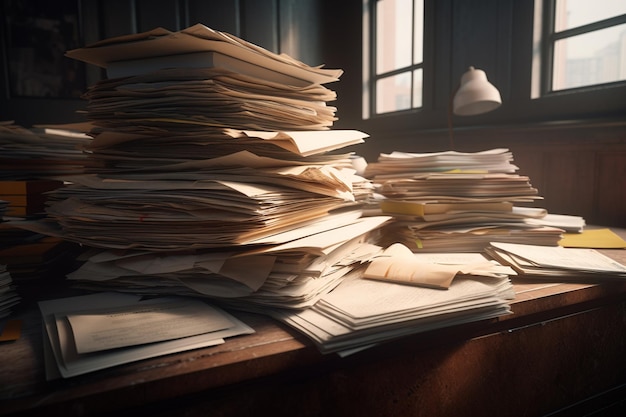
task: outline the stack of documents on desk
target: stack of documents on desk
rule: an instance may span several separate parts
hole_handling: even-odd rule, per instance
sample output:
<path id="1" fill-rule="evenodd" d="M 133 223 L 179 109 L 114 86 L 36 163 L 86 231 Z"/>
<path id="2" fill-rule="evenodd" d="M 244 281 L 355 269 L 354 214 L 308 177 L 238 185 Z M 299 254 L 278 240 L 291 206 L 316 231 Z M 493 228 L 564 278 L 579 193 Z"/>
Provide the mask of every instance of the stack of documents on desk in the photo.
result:
<path id="1" fill-rule="evenodd" d="M 398 337 L 465 323 L 495 318 L 512 313 L 508 303 L 515 295 L 508 275 L 515 273 L 499 264 L 488 263 L 480 254 L 440 254 L 428 259 L 413 253 L 415 261 L 423 266 L 430 264 L 430 270 L 437 276 L 435 265 L 445 266 L 446 276 L 453 268 L 459 271 L 473 270 L 468 274 L 460 272 L 446 282 L 446 289 L 433 288 L 428 278 L 417 285 L 407 281 L 402 284 L 392 280 L 398 274 L 392 271 L 388 277 L 363 278 L 368 276 L 367 270 L 363 276 L 354 276 L 345 280 L 310 309 L 298 312 L 274 311 L 273 316 L 304 333 L 314 341 L 322 352 L 340 352 L 345 353 Z M 424 275 L 425 267 L 414 271 L 419 275 Z M 407 267 L 396 266 L 396 271 L 405 271 Z M 385 251 L 380 258 L 387 256 Z"/>
<path id="2" fill-rule="evenodd" d="M 22 218 L 30 218 L 45 215 L 45 203 L 47 199 L 46 193 L 59 188 L 65 184 L 61 181 L 52 179 L 22 179 L 18 180 L 0 180 L 0 201 L 5 201 L 8 205 L 7 209 L 2 216 L 19 219 Z"/>
<path id="3" fill-rule="evenodd" d="M 88 90 L 85 97 L 89 100 L 88 109 L 89 118 L 102 127 L 134 132 L 138 126 L 155 124 L 161 127 L 181 129 L 193 129 L 199 126 L 262 130 L 322 130 L 330 128 L 335 120 L 336 108 L 326 104 L 336 98 L 335 93 L 323 86 L 303 87 L 265 82 L 214 68 L 202 69 L 164 69 L 151 73 L 128 78 L 105 80 L 99 82 Z"/>
<path id="4" fill-rule="evenodd" d="M 216 170 L 214 175 L 197 173 L 198 179 L 180 180 L 103 180 L 97 176 L 74 178 L 74 184 L 54 193 L 47 213 L 63 226 L 64 237 L 90 246 L 119 249 L 144 249 L 157 251 L 222 247 L 226 245 L 281 243 L 284 235 L 272 236 L 305 226 L 314 227 L 317 221 L 323 221 L 326 228 L 334 225 L 326 220 L 335 218 L 334 226 L 341 225 L 340 218 L 351 223 L 360 213 L 347 183 L 332 178 L 328 180 L 342 185 L 333 188 L 320 182 L 316 183 L 306 178 L 274 178 L 274 185 L 255 182 L 270 179 L 261 172 L 254 176 L 222 180 L 222 171 Z M 319 192 L 296 189 L 299 183 L 304 188 L 318 188 Z M 291 183 L 291 187 L 282 186 L 282 183 Z"/>
<path id="5" fill-rule="evenodd" d="M 541 199 L 528 177 L 516 174 L 518 167 L 514 165 L 512 153 L 506 149 L 492 149 L 483 152 L 467 153 L 453 151 L 421 154 L 397 152 L 380 155 L 378 161 L 368 165 L 365 175 L 373 180 L 376 192 L 384 197 L 380 202 L 381 212 L 394 217 L 395 221 L 388 225 L 381 244 L 386 247 L 398 240 L 417 252 L 474 252 L 483 250 L 492 241 L 498 241 L 556 246 L 564 230 L 539 221 L 548 214 L 544 209 L 515 206 L 520 203 L 528 203 Z"/>
<path id="6" fill-rule="evenodd" d="M 552 280 L 583 281 L 590 281 L 618 279 L 626 279 L 626 266 L 625 266 L 593 249 L 585 248 L 567 248 L 559 246 L 546 248 L 541 246 L 492 242 L 485 252 L 503 264 L 511 266 L 519 276 L 524 277 Z"/>
<path id="7" fill-rule="evenodd" d="M 310 67 L 285 56 L 275 54 L 230 35 L 200 25 L 174 33 L 160 29 L 144 33 L 113 38 L 67 53 L 70 57 L 111 69 L 119 65 L 148 63 L 130 74 L 103 80 L 91 87 L 85 96 L 89 101 L 86 114 L 93 126 L 89 132 L 94 138 L 87 150 L 91 159 L 102 163 L 91 175 L 73 179 L 73 185 L 54 195 L 57 200 L 47 211 L 62 225 L 64 237 L 92 247 L 161 251 L 223 248 L 235 245 L 279 244 L 285 241 L 269 237 L 303 227 L 313 227 L 318 220 L 337 214 L 334 225 L 343 225 L 337 218 L 352 210 L 358 210 L 357 193 L 369 193 L 366 180 L 356 174 L 348 153 L 334 152 L 346 146 L 361 143 L 367 135 L 355 130 L 329 130 L 333 117 L 325 103 L 336 98 L 323 84 L 337 80 L 342 71 Z M 185 54 L 210 53 L 223 54 L 243 63 L 241 67 L 226 65 L 224 60 L 183 59 Z M 291 76 L 294 82 L 278 82 L 273 76 Z"/>
<path id="8" fill-rule="evenodd" d="M 145 128 L 182 130 L 215 127 L 260 130 L 311 130 L 328 129 L 334 122 L 336 109 L 326 103 L 335 99 L 335 93 L 322 85 L 337 80 L 343 71 L 311 67 L 284 55 L 278 55 L 231 35 L 198 24 L 175 33 L 159 28 L 152 31 L 105 40 L 83 48 L 67 52 L 67 56 L 106 68 L 109 78 L 90 87 L 86 95 L 89 100 L 88 117 L 102 127 L 130 133 Z"/>
<path id="9" fill-rule="evenodd" d="M 85 149 L 90 159 L 99 162 L 90 173 L 73 178 L 68 186 L 51 194 L 47 212 L 54 223 L 38 224 L 39 230 L 74 241 L 89 249 L 81 259 L 85 264 L 67 277 L 80 287 L 148 294 L 194 295 L 228 300 L 230 304 L 278 305 L 288 308 L 306 308 L 380 251 L 377 232 L 389 216 L 362 217 L 361 203 L 372 191 L 372 184 L 352 167 L 353 155 L 341 149 L 364 141 L 367 135 L 355 130 L 331 130 L 335 109 L 327 105 L 336 95 L 322 84 L 338 80 L 341 71 L 310 67 L 282 55 L 277 55 L 229 35 L 198 25 L 180 32 L 155 31 L 108 40 L 71 52 L 67 55 L 106 68 L 110 77 L 89 88 L 84 97 L 89 100 L 86 115 L 91 123 L 88 133 L 94 138 Z"/>
<path id="10" fill-rule="evenodd" d="M 21 298 L 17 292 L 10 273 L 5 264 L 0 264 L 0 318 L 3 318 L 11 314 L 13 307 L 18 304 Z"/>
<path id="11" fill-rule="evenodd" d="M 283 243 L 254 246 L 240 245 L 223 247 L 218 250 L 206 250 L 171 252 L 92 250 L 83 255 L 84 264 L 75 271 L 67 275 L 68 279 L 85 289 L 107 289 L 144 294 L 173 294 L 217 298 L 242 308 L 250 304 L 258 306 L 278 306 L 286 308 L 308 308 L 340 282 L 343 277 L 358 268 L 380 252 L 381 248 L 368 242 L 378 240 L 374 231 L 388 219 L 381 217 L 355 219 L 351 222 L 331 217 L 330 224 L 319 223 L 308 227 L 302 227 L 283 234 Z M 271 239 L 280 239 L 278 234 Z"/>
<path id="12" fill-rule="evenodd" d="M 224 311 L 199 300 L 192 300 L 180 297 L 169 297 L 145 299 L 133 295 L 114 293 L 98 293 L 88 295 L 42 301 L 39 305 L 43 320 L 44 346 L 47 379 L 67 378 L 139 360 L 223 343 L 225 338 L 253 333 L 254 330 Z"/>
<path id="13" fill-rule="evenodd" d="M 178 68 L 196 68 L 219 67 L 235 73 L 239 73 L 280 83 L 305 85 L 320 84 L 337 81 L 343 71 L 335 69 L 325 69 L 320 66 L 312 67 L 300 62 L 285 54 L 277 54 L 227 33 L 218 31 L 199 24 L 177 32 L 172 32 L 163 28 L 156 28 L 150 31 L 105 39 L 86 47 L 66 52 L 68 57 L 106 68 L 109 78 L 132 76 L 147 69 Z"/>
<path id="14" fill-rule="evenodd" d="M 0 220 L 3 219 L 8 208 L 9 204 L 9 202 L 5 200 L 0 199 Z"/>
<path id="15" fill-rule="evenodd" d="M 43 234 L 20 228 L 23 222 L 37 221 L 46 217 L 47 193 L 65 185 L 59 176 L 69 177 L 86 173 L 86 166 L 91 163 L 82 148 L 91 141 L 90 137 L 77 131 L 72 125 L 26 128 L 9 121 L 0 123 L 0 260 L 10 275 L 10 286 L 5 275 L 0 284 L 0 293 L 6 289 L 15 287 L 18 293 L 23 296 L 27 292 L 26 285 L 36 287 L 44 281 L 59 277 L 70 265 L 69 259 L 75 256 L 74 246 L 59 239 L 47 239 Z M 16 298 L 11 294 L 9 304 L 13 304 Z M 0 302 L 0 310 L 4 303 Z"/>
<path id="16" fill-rule="evenodd" d="M 84 173 L 86 165 L 93 162 L 88 160 L 81 148 L 90 142 L 91 138 L 81 132 L 70 129 L 68 125 L 63 128 L 44 127 L 27 129 L 9 121 L 0 123 L 0 179 L 9 180 L 53 179 L 59 175 L 71 175 Z"/>
<path id="17" fill-rule="evenodd" d="M 214 156 L 212 146 L 199 148 L 194 159 L 176 160 L 177 138 L 160 142 L 161 147 L 172 148 L 169 157 L 150 159 L 144 169 L 115 167 L 115 172 L 72 177 L 72 184 L 51 194 L 47 214 L 61 225 L 63 237 L 88 246 L 110 249 L 135 249 L 153 251 L 173 251 L 215 248 L 228 248 L 233 245 L 275 245 L 356 222 L 361 215 L 357 194 L 369 192 L 366 181 L 351 168 L 349 158 L 328 155 L 329 142 L 343 146 L 346 139 L 362 141 L 364 135 L 357 131 L 320 131 L 306 137 L 307 157 L 284 149 L 280 159 L 253 155 L 247 148 L 254 137 L 259 145 L 267 145 L 270 140 L 258 138 L 254 132 L 245 132 L 244 143 L 238 143 L 229 136 L 222 136 L 222 146 L 230 149 L 231 154 Z M 272 133 L 272 137 L 293 137 L 287 133 Z M 135 157 L 132 163 L 139 166 L 142 157 Z M 111 143 L 107 150 L 113 152 L 115 145 Z M 101 154 L 93 153 L 92 158 L 98 158 Z"/>
<path id="18" fill-rule="evenodd" d="M 387 246 L 397 241 L 402 242 L 416 252 L 482 252 L 492 241 L 553 246 L 557 245 L 563 233 L 563 229 L 552 226 L 537 225 L 526 222 L 534 216 L 543 216 L 546 210 L 520 207 L 514 207 L 511 212 L 503 216 L 496 213 L 488 213 L 474 214 L 468 217 L 460 213 L 457 218 L 451 218 L 444 221 L 431 221 L 409 220 L 402 216 L 394 215 L 395 221 L 385 228 L 381 241 L 381 245 Z"/>

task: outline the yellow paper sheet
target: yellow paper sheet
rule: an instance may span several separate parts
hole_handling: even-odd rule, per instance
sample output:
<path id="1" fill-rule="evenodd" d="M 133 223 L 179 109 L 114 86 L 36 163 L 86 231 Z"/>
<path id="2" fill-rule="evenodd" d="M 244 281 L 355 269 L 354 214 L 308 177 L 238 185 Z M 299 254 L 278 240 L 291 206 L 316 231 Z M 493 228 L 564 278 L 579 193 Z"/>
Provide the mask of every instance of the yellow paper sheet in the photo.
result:
<path id="1" fill-rule="evenodd" d="M 595 229 L 585 230 L 581 233 L 567 233 L 563 234 L 563 238 L 559 241 L 559 245 L 563 247 L 593 248 L 600 249 L 615 249 L 626 248 L 626 241 L 614 232 L 606 227 L 602 229 Z"/>

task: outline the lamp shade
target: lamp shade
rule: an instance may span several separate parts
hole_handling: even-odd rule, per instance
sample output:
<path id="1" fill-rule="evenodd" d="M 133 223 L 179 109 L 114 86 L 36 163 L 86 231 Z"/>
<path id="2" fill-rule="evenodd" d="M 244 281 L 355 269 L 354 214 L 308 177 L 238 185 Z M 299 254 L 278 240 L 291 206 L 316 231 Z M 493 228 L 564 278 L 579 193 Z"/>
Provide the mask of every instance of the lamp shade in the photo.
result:
<path id="1" fill-rule="evenodd" d="M 498 89 L 489 82 L 484 71 L 471 67 L 461 76 L 461 84 L 453 99 L 453 113 L 462 116 L 467 116 L 485 113 L 493 110 L 499 107 L 502 102 Z"/>

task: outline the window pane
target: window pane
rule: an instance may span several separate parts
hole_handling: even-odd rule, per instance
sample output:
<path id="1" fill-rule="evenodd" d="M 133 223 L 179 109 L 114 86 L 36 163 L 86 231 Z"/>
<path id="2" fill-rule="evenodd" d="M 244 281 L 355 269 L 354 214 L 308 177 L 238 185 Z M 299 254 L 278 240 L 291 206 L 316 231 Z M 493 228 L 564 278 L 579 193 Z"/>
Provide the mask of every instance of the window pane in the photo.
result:
<path id="1" fill-rule="evenodd" d="M 557 32 L 602 20 L 626 13 L 626 1 L 620 0 L 556 0 L 555 29 Z"/>
<path id="2" fill-rule="evenodd" d="M 421 68 L 417 70 L 413 71 L 413 108 L 421 108 L 423 104 L 422 102 L 423 80 L 423 72 Z"/>
<path id="3" fill-rule="evenodd" d="M 553 90 L 558 90 L 626 80 L 626 69 L 624 63 L 626 59 L 626 24 L 612 27 L 560 40 L 555 43 L 553 75 Z"/>
<path id="4" fill-rule="evenodd" d="M 424 7 L 423 0 L 415 0 L 414 35 L 414 49 L 413 64 L 420 64 L 423 60 L 423 49 Z"/>
<path id="5" fill-rule="evenodd" d="M 378 0 L 376 6 L 376 37 L 377 41 L 376 50 L 377 55 L 376 62 L 376 73 L 379 74 L 411 65 L 412 31 L 412 0 Z"/>
<path id="6" fill-rule="evenodd" d="M 376 83 L 376 114 L 385 113 L 394 111 L 410 109 L 411 105 L 411 71 L 393 76 L 380 79 Z"/>

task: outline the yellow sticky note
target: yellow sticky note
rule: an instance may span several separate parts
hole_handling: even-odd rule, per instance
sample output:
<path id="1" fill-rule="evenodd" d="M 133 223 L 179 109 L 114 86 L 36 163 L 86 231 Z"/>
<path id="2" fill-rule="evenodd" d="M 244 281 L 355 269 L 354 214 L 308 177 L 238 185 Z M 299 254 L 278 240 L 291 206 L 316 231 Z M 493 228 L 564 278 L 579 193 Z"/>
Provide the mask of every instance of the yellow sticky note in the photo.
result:
<path id="1" fill-rule="evenodd" d="M 559 241 L 559 245 L 563 247 L 591 248 L 602 249 L 615 249 L 626 248 L 626 241 L 614 232 L 606 227 L 602 229 L 595 229 L 585 230 L 581 233 L 567 233 L 563 234 L 563 238 Z"/>

